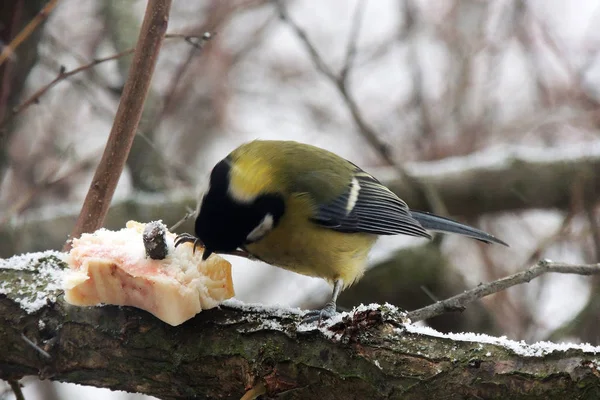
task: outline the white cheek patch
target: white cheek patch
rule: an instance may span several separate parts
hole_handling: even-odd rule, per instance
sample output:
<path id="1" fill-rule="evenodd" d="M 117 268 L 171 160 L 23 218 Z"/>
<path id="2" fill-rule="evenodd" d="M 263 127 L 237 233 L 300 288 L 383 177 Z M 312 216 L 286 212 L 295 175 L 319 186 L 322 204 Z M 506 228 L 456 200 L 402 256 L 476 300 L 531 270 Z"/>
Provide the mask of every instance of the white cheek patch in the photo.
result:
<path id="1" fill-rule="evenodd" d="M 246 238 L 247 242 L 254 242 L 260 239 L 264 236 L 270 231 L 271 231 L 274 225 L 274 218 L 269 212 L 256 227 L 250 232 Z"/>

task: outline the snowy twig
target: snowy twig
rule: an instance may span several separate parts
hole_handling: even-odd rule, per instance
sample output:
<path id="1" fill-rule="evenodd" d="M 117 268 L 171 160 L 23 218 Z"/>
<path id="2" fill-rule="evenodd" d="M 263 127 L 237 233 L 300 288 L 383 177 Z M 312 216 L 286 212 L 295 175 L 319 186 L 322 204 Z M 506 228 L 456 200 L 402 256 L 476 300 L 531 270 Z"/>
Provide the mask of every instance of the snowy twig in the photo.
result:
<path id="1" fill-rule="evenodd" d="M 147 4 L 146 12 L 144 18 L 129 74 L 111 131 L 102 158 L 94 176 L 89 190 L 86 196 L 81 212 L 71 235 L 71 239 L 79 237 L 82 233 L 94 231 L 101 227 L 108 210 L 113 195 L 133 142 L 142 113 L 145 99 L 147 95 L 158 56 L 168 23 L 168 19 L 172 0 L 150 0 Z M 65 245 L 64 250 L 70 250 L 70 240 Z"/>
<path id="2" fill-rule="evenodd" d="M 541 260 L 536 265 L 531 267 L 524 271 L 519 272 L 492 282 L 481 284 L 477 287 L 447 299 L 407 313 L 407 317 L 413 322 L 424 320 L 449 312 L 462 311 L 465 309 L 466 305 L 478 299 L 501 291 L 522 283 L 527 283 L 533 279 L 547 273 L 556 273 L 586 275 L 595 275 L 600 274 L 600 264 L 583 265 L 554 262 L 547 260 Z"/>

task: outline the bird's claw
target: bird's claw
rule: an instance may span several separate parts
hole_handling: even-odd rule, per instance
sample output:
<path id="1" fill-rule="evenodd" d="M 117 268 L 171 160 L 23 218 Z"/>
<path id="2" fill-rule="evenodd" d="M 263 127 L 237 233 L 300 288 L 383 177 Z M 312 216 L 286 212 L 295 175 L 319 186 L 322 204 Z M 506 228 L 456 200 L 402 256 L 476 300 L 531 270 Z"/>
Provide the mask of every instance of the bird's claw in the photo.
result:
<path id="1" fill-rule="evenodd" d="M 320 326 L 322 321 L 329 319 L 337 315 L 336 304 L 332 302 L 328 302 L 322 309 L 318 310 L 312 310 L 307 312 L 304 317 L 302 323 L 310 323 L 318 321 L 318 325 Z"/>
<path id="2" fill-rule="evenodd" d="M 198 246 L 202 247 L 203 246 L 200 240 L 196 237 L 188 233 L 184 233 L 177 235 L 177 236 L 174 241 L 175 248 L 184 243 L 192 243 L 193 245 L 193 254 L 195 254 L 196 247 Z"/>

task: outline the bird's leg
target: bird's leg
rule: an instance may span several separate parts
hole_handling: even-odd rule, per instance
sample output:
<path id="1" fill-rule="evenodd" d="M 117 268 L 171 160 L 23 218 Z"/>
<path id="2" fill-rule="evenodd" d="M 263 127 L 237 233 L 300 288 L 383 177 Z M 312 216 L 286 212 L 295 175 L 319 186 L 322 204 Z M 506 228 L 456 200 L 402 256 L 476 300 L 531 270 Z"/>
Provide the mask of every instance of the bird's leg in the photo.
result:
<path id="1" fill-rule="evenodd" d="M 343 279 L 337 279 L 334 283 L 331 299 L 321 310 L 317 310 L 309 311 L 305 316 L 302 322 L 313 322 L 318 320 L 319 324 L 324 319 L 328 319 L 336 315 L 337 313 L 336 305 L 337 299 L 343 287 Z"/>

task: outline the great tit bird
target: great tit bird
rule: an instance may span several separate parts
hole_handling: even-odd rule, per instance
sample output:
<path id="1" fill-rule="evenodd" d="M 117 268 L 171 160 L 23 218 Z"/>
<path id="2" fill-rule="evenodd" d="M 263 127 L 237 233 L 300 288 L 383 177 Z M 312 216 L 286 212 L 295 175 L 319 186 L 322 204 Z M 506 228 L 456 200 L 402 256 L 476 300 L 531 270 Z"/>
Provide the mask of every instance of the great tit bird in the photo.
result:
<path id="1" fill-rule="evenodd" d="M 331 300 L 324 308 L 311 314 L 321 319 L 336 314 L 336 301 L 340 292 L 361 278 L 365 270 L 367 256 L 378 236 L 402 234 L 431 239 L 427 230 L 460 234 L 488 243 L 507 244 L 482 231 L 433 214 L 410 210 L 407 204 L 375 178 L 354 164 L 333 153 L 317 147 L 292 141 L 267 141 L 257 140 L 242 145 L 216 164 L 211 173 L 208 189 L 202 197 L 195 223 L 195 235 L 185 234 L 177 236 L 176 243 L 191 242 L 204 247 L 203 259 L 207 259 L 212 253 L 231 254 L 243 252 L 253 258 L 298 273 L 324 279 L 333 285 Z"/>

